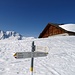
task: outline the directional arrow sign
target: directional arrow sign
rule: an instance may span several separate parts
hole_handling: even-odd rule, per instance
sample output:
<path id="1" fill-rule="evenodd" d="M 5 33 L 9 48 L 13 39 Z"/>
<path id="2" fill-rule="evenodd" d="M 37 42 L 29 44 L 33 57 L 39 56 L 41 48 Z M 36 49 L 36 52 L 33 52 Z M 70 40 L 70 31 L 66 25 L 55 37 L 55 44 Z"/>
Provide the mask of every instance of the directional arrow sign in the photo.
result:
<path id="1" fill-rule="evenodd" d="M 15 58 L 18 59 L 27 58 L 40 57 L 47 56 L 48 53 L 46 52 L 16 52 L 14 55 Z"/>

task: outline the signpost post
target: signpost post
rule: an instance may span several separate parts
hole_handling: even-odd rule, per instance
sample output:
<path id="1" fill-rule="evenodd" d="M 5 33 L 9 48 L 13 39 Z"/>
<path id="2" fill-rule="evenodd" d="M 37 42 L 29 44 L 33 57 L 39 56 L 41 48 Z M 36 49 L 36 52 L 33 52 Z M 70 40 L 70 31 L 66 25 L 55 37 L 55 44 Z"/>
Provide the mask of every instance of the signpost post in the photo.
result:
<path id="1" fill-rule="evenodd" d="M 32 43 L 32 52 L 16 52 L 14 55 L 15 58 L 17 59 L 30 58 L 31 58 L 31 66 L 30 71 L 31 69 L 31 75 L 33 75 L 33 69 L 34 57 L 40 57 L 47 56 L 48 53 L 46 52 L 34 52 L 35 50 L 34 40 Z"/>
<path id="2" fill-rule="evenodd" d="M 31 75 L 33 75 L 33 65 L 34 57 L 32 57 L 31 60 L 31 66 L 30 71 L 31 69 Z M 35 50 L 34 40 L 32 43 L 32 52 L 36 51 Z"/>

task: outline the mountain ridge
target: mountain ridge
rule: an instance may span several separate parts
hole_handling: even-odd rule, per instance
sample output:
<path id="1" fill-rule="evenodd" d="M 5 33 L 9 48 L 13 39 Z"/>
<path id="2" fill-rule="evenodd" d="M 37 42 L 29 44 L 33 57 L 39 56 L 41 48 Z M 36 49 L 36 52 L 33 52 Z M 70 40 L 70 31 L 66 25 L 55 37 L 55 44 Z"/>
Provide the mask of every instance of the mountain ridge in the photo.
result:
<path id="1" fill-rule="evenodd" d="M 18 40 L 22 40 L 23 36 L 20 34 L 14 31 L 4 31 L 0 30 L 0 40 L 5 39 L 11 39 L 12 40 L 13 39 Z"/>

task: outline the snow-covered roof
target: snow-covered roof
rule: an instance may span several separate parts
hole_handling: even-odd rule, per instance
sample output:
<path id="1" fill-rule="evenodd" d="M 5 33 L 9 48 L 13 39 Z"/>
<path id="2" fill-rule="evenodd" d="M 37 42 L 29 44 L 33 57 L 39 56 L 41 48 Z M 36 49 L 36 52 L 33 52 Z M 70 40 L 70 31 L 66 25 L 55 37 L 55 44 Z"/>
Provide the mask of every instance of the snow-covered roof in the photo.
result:
<path id="1" fill-rule="evenodd" d="M 62 25 L 60 25 L 58 26 L 68 31 L 70 31 L 75 32 L 75 24 L 66 24 Z"/>

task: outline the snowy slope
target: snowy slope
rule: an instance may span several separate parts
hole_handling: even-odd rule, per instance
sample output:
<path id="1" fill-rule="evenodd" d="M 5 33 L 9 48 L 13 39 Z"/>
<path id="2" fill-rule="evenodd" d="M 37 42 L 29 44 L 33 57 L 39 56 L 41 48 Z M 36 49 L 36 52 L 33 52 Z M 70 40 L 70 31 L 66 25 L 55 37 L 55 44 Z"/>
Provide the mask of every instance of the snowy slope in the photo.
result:
<path id="1" fill-rule="evenodd" d="M 70 31 L 75 32 L 75 24 L 65 24 L 63 25 L 59 25 L 60 27 L 68 31 Z"/>
<path id="2" fill-rule="evenodd" d="M 28 52 L 26 51 L 31 51 L 31 45 L 33 40 L 35 41 L 35 45 L 36 45 L 38 50 L 41 51 L 47 52 L 49 53 L 47 57 L 43 57 L 35 58 L 34 63 L 34 75 L 75 75 L 75 36 L 62 36 L 58 37 L 53 37 L 42 39 L 33 39 L 21 40 L 17 41 L 19 40 L 14 41 L 8 40 L 10 41 L 6 40 L 0 40 L 0 75 L 31 75 L 30 68 L 30 64 L 31 60 L 30 58 L 28 59 L 15 59 L 13 56 L 14 53 L 20 51 L 20 52 L 23 51 Z M 45 47 L 45 51 L 44 49 Z"/>

